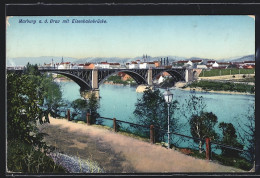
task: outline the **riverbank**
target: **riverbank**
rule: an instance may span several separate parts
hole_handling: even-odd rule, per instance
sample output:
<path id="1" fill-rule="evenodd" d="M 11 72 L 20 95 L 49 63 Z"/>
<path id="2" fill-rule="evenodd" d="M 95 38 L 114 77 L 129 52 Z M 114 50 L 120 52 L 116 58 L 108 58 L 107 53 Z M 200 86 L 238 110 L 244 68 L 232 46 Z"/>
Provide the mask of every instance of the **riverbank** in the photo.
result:
<path id="1" fill-rule="evenodd" d="M 187 83 L 183 82 L 177 82 L 173 88 L 180 90 L 189 91 L 193 91 L 207 93 L 212 93 L 227 94 L 242 95 L 247 95 L 254 96 L 255 94 L 256 93 L 251 94 L 253 93 L 243 92 L 228 91 L 218 90 L 205 90 L 200 87 L 186 87 Z"/>
<path id="2" fill-rule="evenodd" d="M 115 83 L 112 81 L 106 81 L 102 84 L 116 85 L 123 86 L 127 84 L 118 83 Z"/>
<path id="3" fill-rule="evenodd" d="M 227 166 L 224 166 L 210 161 L 210 162 L 203 159 L 198 159 L 181 153 L 171 149 L 169 150 L 159 145 L 152 144 L 142 141 L 104 129 L 98 127 L 90 126 L 84 123 L 82 124 L 70 122 L 65 119 L 55 119 L 50 116 L 50 124 L 47 123 L 40 126 L 42 132 L 48 134 L 44 139 L 48 145 L 53 145 L 64 154 L 79 157 L 82 159 L 88 159 L 90 158 L 98 164 L 107 173 L 140 173 L 144 172 L 148 173 L 154 172 L 158 173 L 171 172 L 229 172 L 244 172 L 243 170 Z"/>
<path id="4" fill-rule="evenodd" d="M 240 92 L 224 91 L 208 90 L 203 90 L 203 89 L 199 87 L 195 88 L 188 87 L 184 88 L 177 88 L 176 86 L 176 89 L 180 90 L 189 91 L 193 91 L 207 93 L 212 93 L 227 94 L 242 95 L 246 95 L 255 96 L 255 94 L 249 93 Z"/>

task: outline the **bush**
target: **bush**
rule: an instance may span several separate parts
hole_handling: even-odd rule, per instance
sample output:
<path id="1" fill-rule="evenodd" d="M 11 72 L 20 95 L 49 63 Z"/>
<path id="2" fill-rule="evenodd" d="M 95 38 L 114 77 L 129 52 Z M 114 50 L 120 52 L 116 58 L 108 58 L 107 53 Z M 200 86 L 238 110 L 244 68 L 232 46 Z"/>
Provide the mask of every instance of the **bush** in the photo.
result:
<path id="1" fill-rule="evenodd" d="M 243 158 L 237 158 L 227 157 L 215 154 L 212 154 L 213 157 L 211 158 L 214 160 L 216 160 L 222 164 L 227 166 L 231 166 L 242 169 L 248 171 L 253 167 L 253 164 Z"/>
<path id="2" fill-rule="evenodd" d="M 21 141 L 13 140 L 8 142 L 7 157 L 7 166 L 8 170 L 13 172 L 34 173 L 63 173 L 67 171 L 60 166 L 55 164 L 51 158 L 47 156 L 46 155 L 45 153 L 35 149 L 35 148 L 28 144 L 22 143 Z"/>

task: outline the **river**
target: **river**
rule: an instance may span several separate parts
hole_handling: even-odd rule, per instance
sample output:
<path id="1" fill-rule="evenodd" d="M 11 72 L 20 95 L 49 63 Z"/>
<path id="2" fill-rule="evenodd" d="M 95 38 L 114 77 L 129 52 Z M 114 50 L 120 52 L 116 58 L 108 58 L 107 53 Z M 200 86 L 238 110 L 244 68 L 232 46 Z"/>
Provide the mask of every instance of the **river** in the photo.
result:
<path id="1" fill-rule="evenodd" d="M 142 93 L 136 93 L 136 87 L 125 86 L 104 84 L 99 87 L 100 103 L 99 113 L 102 117 L 115 118 L 121 120 L 130 122 L 134 122 L 140 124 L 134 117 L 133 112 L 135 109 L 135 105 L 138 99 L 142 97 Z M 206 111 L 214 113 L 218 118 L 218 123 L 223 121 L 225 122 L 232 123 L 237 130 L 239 130 L 238 122 L 242 121 L 246 121 L 248 115 L 250 115 L 253 113 L 248 113 L 248 108 L 254 104 L 255 100 L 255 96 L 249 95 L 243 95 L 221 94 L 216 93 L 196 92 L 196 96 L 202 96 L 206 104 Z M 68 81 L 70 82 L 62 82 L 60 83 L 63 94 L 63 98 L 71 102 L 76 99 L 80 98 L 79 86 L 76 83 Z M 175 100 L 179 101 L 180 107 L 185 101 L 185 99 L 188 99 L 191 93 L 190 91 L 186 91 L 177 89 L 172 89 L 171 91 Z M 182 113 L 178 113 L 179 123 L 187 123 L 187 121 L 182 115 Z M 105 125 L 112 126 L 112 122 L 110 121 L 103 122 Z M 180 134 L 190 135 L 189 129 Z M 190 143 L 182 143 L 181 146 L 186 146 L 190 145 Z M 165 90 L 160 89 L 161 93 Z"/>

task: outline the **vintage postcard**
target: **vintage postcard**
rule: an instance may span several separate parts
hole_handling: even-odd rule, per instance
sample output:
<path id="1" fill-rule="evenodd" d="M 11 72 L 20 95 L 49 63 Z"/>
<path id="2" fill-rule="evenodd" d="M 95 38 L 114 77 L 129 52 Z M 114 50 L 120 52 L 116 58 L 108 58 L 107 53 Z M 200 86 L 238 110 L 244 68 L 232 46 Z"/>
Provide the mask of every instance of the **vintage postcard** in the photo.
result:
<path id="1" fill-rule="evenodd" d="M 113 16 L 6 16 L 6 42 L 7 116 L 6 120 L 7 136 L 6 140 L 7 150 L 7 174 L 89 174 L 170 173 L 254 173 L 255 156 L 255 16 L 250 15 L 187 15 Z"/>

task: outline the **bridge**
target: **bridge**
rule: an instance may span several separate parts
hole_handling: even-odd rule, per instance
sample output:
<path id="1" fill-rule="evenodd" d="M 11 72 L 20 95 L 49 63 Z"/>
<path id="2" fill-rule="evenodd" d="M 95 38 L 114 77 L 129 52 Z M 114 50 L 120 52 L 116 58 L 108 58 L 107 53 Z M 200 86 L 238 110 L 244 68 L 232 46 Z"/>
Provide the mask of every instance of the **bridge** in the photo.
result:
<path id="1" fill-rule="evenodd" d="M 125 68 L 121 69 L 60 69 L 49 67 L 47 68 L 39 68 L 40 73 L 41 72 L 47 72 L 59 74 L 63 75 L 69 78 L 75 82 L 84 90 L 94 90 L 98 89 L 101 84 L 110 76 L 116 74 L 120 72 L 126 73 L 134 79 L 138 85 L 142 84 L 149 85 L 153 85 L 153 80 L 155 80 L 158 76 L 164 72 L 166 72 L 170 74 L 173 78 L 175 82 L 182 81 L 189 82 L 193 80 L 196 72 L 192 69 L 178 68 L 161 68 L 139 69 L 129 69 Z M 17 73 L 21 73 L 24 71 L 21 69 L 16 70 L 14 69 L 6 69 L 9 71 L 13 71 Z"/>

